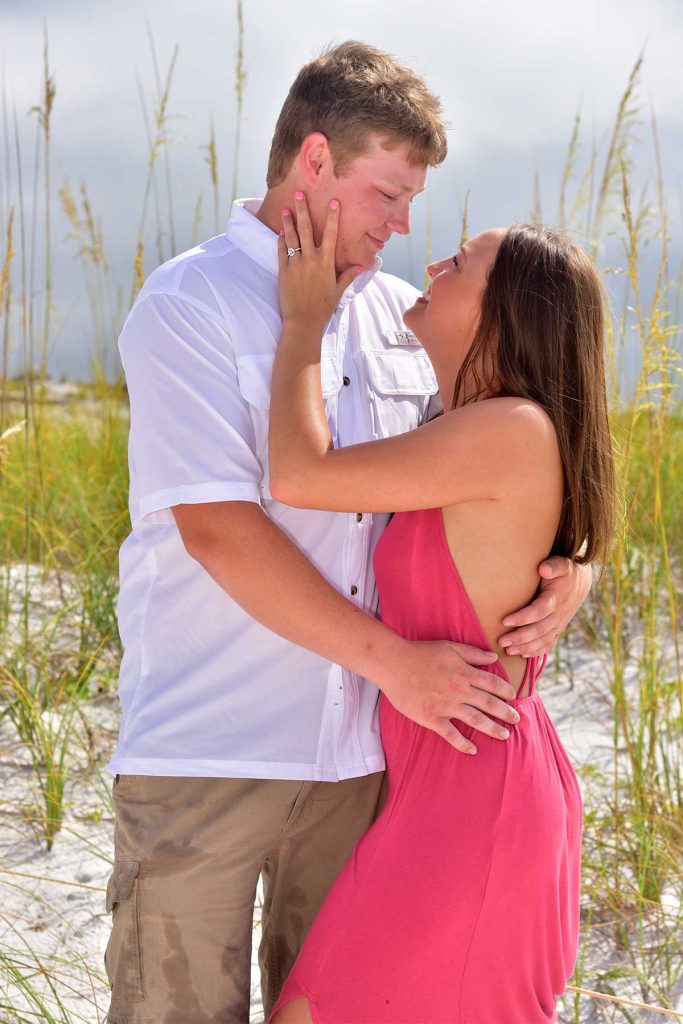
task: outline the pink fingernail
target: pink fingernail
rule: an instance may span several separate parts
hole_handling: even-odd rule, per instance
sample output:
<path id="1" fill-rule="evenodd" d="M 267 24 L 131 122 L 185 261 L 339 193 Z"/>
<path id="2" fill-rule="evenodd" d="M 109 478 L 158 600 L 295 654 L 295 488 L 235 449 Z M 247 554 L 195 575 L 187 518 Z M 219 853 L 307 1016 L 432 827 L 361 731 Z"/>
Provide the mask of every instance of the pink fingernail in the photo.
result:
<path id="1" fill-rule="evenodd" d="M 289 209 L 285 209 L 282 211 L 282 215 L 285 216 L 289 216 L 291 215 L 291 211 Z"/>
<path id="2" fill-rule="evenodd" d="M 297 191 L 295 194 L 295 198 L 298 202 L 299 201 L 303 200 L 304 196 L 303 192 Z"/>
<path id="3" fill-rule="evenodd" d="M 507 649 L 507 653 L 510 655 L 516 655 L 520 652 L 517 648 L 511 647 Z"/>
<path id="4" fill-rule="evenodd" d="M 330 207 L 332 210 L 336 210 L 339 208 L 339 204 L 337 200 L 333 199 L 330 203 Z"/>

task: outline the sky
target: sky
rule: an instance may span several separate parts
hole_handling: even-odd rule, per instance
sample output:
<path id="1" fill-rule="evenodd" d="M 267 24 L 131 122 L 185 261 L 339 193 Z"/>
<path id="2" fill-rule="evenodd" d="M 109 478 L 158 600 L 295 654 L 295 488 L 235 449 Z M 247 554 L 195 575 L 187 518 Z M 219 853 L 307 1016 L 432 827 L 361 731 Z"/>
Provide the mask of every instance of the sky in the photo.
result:
<path id="1" fill-rule="evenodd" d="M 654 200 L 655 165 L 650 120 L 656 114 L 671 234 L 673 272 L 680 268 L 683 212 L 683 5 L 677 0 L 469 0 L 362 2 L 244 0 L 245 86 L 237 194 L 263 196 L 270 138 L 284 97 L 299 67 L 329 43 L 357 37 L 381 47 L 422 74 L 441 99 L 449 127 L 449 155 L 443 167 L 429 171 L 427 192 L 415 201 L 411 236 L 394 238 L 383 252 L 384 268 L 423 286 L 428 230 L 434 258 L 457 249 L 465 195 L 469 192 L 469 233 L 529 218 L 537 175 L 543 219 L 556 223 L 561 174 L 576 113 L 581 115 L 578 173 L 587 165 L 594 141 L 603 148 L 630 72 L 641 51 L 645 59 L 636 100 L 641 119 L 633 148 L 635 195 L 644 187 Z M 0 0 L 0 74 L 10 123 L 16 109 L 21 148 L 26 230 L 30 235 L 36 117 L 27 113 L 41 98 L 43 23 L 48 27 L 50 66 L 57 86 L 52 123 L 52 192 L 67 180 L 74 192 L 84 180 L 97 218 L 101 219 L 108 261 L 121 290 L 120 316 L 126 312 L 132 277 L 132 263 L 147 174 L 147 144 L 138 81 L 150 110 L 154 102 L 154 74 L 148 32 L 152 34 L 162 78 L 177 44 L 178 54 L 170 95 L 168 155 L 176 237 L 165 232 L 155 254 L 151 218 L 145 270 L 193 244 L 193 217 L 198 194 L 203 188 L 203 217 L 196 240 L 216 234 L 205 150 L 213 118 L 218 150 L 221 232 L 225 227 L 231 198 L 236 111 L 234 84 L 237 47 L 236 3 L 231 0 L 19 0 Z M 54 376 L 87 377 L 91 330 L 81 266 L 75 261 L 67 223 L 56 202 L 53 213 L 54 335 L 49 368 Z M 13 140 L 8 163 L 4 127 L 0 137 L 0 227 L 4 234 L 7 212 L 19 193 Z M 617 266 L 621 259 L 617 235 L 603 258 Z M 39 202 L 36 229 L 37 267 L 44 233 Z M 614 297 L 617 302 L 622 280 L 614 276 Z"/>

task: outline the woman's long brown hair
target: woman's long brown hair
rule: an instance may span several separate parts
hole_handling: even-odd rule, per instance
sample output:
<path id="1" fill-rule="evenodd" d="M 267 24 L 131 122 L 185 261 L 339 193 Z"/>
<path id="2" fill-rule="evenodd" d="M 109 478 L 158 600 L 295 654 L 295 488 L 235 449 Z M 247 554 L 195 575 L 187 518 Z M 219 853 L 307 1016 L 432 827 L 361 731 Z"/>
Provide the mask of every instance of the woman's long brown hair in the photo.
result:
<path id="1" fill-rule="evenodd" d="M 470 349 L 457 376 L 451 409 L 475 399 L 492 385 L 498 394 L 525 397 L 543 406 L 555 426 L 565 474 L 565 498 L 552 553 L 564 555 L 584 564 L 599 559 L 604 565 L 614 530 L 617 504 L 614 458 L 609 424 L 605 375 L 605 319 L 608 305 L 605 291 L 594 264 L 584 250 L 564 234 L 542 225 L 513 225 L 506 233 L 491 269 L 482 299 L 480 320 Z M 475 381 L 474 393 L 466 393 L 466 381 Z"/>

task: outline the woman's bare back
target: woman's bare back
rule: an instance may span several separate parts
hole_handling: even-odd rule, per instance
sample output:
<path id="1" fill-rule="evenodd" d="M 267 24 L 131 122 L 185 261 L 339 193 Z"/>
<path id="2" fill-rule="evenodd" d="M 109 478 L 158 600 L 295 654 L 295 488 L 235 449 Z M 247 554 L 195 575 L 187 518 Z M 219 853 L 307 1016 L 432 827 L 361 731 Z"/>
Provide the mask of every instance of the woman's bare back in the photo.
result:
<path id="1" fill-rule="evenodd" d="M 550 552 L 556 533 L 562 506 L 564 486 L 563 470 L 555 432 L 548 417 L 548 432 L 541 439 L 535 434 L 534 439 L 537 455 L 529 469 L 529 460 L 525 459 L 524 474 L 506 485 L 496 498 L 461 503 L 443 508 L 444 527 L 450 551 L 471 601 L 493 650 L 497 652 L 513 686 L 519 687 L 525 671 L 525 658 L 507 655 L 496 641 L 506 630 L 501 621 L 505 616 L 528 604 L 536 592 L 539 584 L 538 566 Z"/>

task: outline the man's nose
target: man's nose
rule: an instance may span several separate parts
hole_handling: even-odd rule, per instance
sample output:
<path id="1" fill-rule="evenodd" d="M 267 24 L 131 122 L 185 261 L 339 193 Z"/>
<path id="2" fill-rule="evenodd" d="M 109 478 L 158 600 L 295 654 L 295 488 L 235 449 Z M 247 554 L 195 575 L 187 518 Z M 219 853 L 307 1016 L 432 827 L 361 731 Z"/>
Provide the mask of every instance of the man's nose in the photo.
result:
<path id="1" fill-rule="evenodd" d="M 396 210 L 392 216 L 387 221 L 387 225 L 393 233 L 394 232 L 405 235 L 409 233 L 411 229 L 410 216 L 409 208 L 403 210 Z"/>

